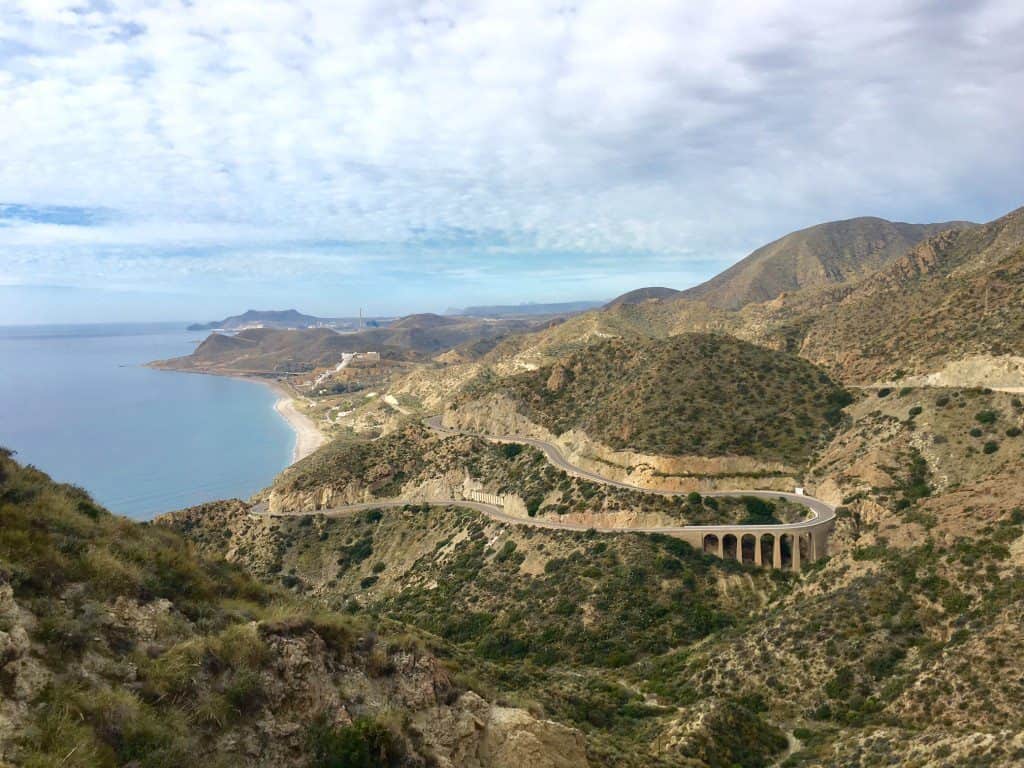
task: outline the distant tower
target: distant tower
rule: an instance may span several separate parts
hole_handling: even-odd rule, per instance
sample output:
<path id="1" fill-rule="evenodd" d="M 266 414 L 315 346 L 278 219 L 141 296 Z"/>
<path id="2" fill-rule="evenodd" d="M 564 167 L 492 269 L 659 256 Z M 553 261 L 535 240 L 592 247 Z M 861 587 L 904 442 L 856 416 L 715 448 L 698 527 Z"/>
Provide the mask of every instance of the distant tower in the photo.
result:
<path id="1" fill-rule="evenodd" d="M 362 331 L 363 325 L 363 313 L 362 306 L 361 308 L 360 306 L 359 311 L 358 329 Z"/>

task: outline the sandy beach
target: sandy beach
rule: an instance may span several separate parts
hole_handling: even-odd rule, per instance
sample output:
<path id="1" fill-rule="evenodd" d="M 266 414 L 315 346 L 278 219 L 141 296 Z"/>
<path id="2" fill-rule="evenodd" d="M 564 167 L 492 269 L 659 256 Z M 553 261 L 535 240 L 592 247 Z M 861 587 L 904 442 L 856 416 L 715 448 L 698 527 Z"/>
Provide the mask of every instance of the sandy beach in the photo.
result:
<path id="1" fill-rule="evenodd" d="M 312 419 L 297 409 L 291 393 L 284 386 L 274 382 L 267 382 L 280 397 L 275 404 L 275 410 L 284 418 L 295 433 L 297 437 L 292 459 L 294 463 L 311 454 L 326 442 L 326 438 L 316 426 Z"/>

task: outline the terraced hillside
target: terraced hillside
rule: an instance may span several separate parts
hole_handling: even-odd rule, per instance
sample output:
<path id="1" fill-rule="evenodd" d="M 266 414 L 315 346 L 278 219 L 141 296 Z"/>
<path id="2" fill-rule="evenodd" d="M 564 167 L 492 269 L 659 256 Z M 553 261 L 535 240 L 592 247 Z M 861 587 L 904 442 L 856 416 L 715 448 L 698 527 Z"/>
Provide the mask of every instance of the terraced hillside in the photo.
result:
<path id="1" fill-rule="evenodd" d="M 848 397 L 822 370 L 794 356 L 759 347 L 722 334 L 683 334 L 669 338 L 635 341 L 615 339 L 595 344 L 539 369 L 504 378 L 484 376 L 461 392 L 455 411 L 496 392 L 508 397 L 525 417 L 558 435 L 577 429 L 611 448 L 668 456 L 746 456 L 802 464 L 835 423 Z"/>

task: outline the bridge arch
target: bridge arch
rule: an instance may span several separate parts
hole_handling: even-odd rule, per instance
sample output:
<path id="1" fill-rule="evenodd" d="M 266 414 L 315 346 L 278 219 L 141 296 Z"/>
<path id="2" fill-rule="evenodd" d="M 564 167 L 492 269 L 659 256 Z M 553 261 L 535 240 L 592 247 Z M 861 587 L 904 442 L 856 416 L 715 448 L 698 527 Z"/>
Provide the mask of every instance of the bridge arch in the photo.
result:
<path id="1" fill-rule="evenodd" d="M 730 533 L 723 534 L 722 540 L 723 558 L 728 559 L 739 560 L 738 542 L 737 535 Z"/>
<path id="2" fill-rule="evenodd" d="M 759 535 L 750 533 L 741 535 L 740 542 L 739 560 L 743 563 L 754 564 L 761 564 L 761 559 L 758 551 L 759 541 Z"/>
<path id="3" fill-rule="evenodd" d="M 720 548 L 721 542 L 719 536 L 713 533 L 708 533 L 703 538 L 703 551 L 708 554 L 720 555 Z"/>

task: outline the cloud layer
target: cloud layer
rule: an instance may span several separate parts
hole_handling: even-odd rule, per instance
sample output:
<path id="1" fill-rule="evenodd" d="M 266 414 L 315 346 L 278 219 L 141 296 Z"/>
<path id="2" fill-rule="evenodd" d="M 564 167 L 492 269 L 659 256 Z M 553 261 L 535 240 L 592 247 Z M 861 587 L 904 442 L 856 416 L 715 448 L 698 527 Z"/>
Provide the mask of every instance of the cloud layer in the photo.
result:
<path id="1" fill-rule="evenodd" d="M 556 291 L 597 296 L 659 277 L 682 288 L 770 238 L 818 221 L 867 214 L 903 219 L 989 218 L 1024 202 L 1024 7 L 1017 0 L 961 2 L 729 2 L 454 2 L 253 0 L 16 0 L 0 20 L 0 201 L 17 205 L 0 208 L 0 283 L 145 290 L 153 284 L 211 298 L 233 284 L 238 295 L 264 296 L 336 279 L 393 282 L 423 277 L 422 307 L 435 308 L 490 290 L 496 299 L 553 298 Z"/>

